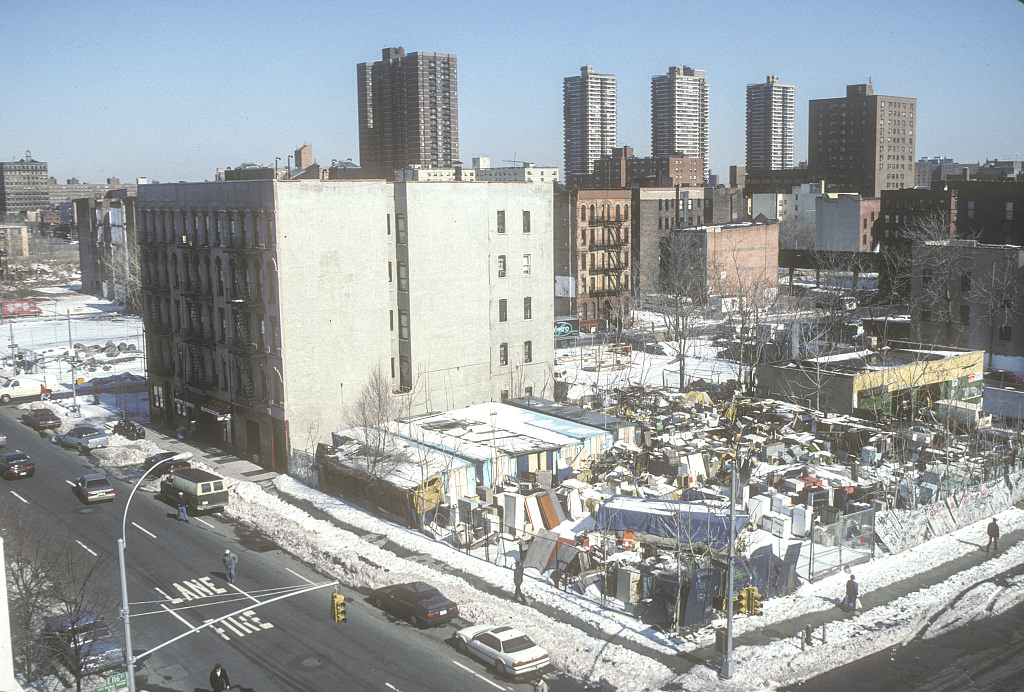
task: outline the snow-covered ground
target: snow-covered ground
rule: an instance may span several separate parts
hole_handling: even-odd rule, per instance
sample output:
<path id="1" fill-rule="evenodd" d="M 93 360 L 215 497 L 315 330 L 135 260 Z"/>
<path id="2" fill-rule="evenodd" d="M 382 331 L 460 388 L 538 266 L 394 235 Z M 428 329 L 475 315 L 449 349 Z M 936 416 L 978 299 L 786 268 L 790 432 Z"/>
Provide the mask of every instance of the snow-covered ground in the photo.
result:
<path id="1" fill-rule="evenodd" d="M 1024 600 L 1024 584 L 1019 578 L 997 586 L 985 580 L 1024 561 L 1024 543 L 1009 547 L 1001 555 L 967 568 L 940 582 L 877 604 L 870 594 L 984 547 L 985 523 L 967 527 L 897 555 L 883 555 L 855 569 L 867 609 L 829 624 L 828 643 L 803 650 L 793 636 L 755 647 L 739 646 L 733 651 L 734 673 L 728 682 L 718 679 L 717 657 L 681 675 L 644 653 L 657 654 L 661 660 L 714 645 L 715 629 L 724 626 L 724 617 L 676 639 L 615 609 L 605 608 L 591 595 L 580 597 L 559 590 L 541 576 L 528 570 L 524 591 L 530 602 L 544 604 L 544 611 L 511 602 L 512 571 L 496 560 L 457 551 L 414 531 L 390 524 L 356 507 L 283 476 L 276 479 L 276 494 L 246 480 L 232 481 L 233 498 L 227 515 L 263 532 L 281 546 L 349 587 L 368 588 L 414 579 L 430 581 L 459 603 L 464 617 L 475 622 L 510 623 L 526 631 L 551 652 L 554 665 L 577 678 L 605 682 L 617 690 L 699 689 L 752 690 L 791 684 L 918 636 L 934 636 L 968 622 L 997 614 Z M 91 344 L 142 333 L 138 320 L 110 318 L 101 300 L 55 294 L 55 317 L 25 319 L 14 324 L 15 339 L 42 353 L 68 348 L 66 311 L 77 305 L 84 317 L 71 320 L 74 343 Z M 737 616 L 733 625 L 736 635 L 808 614 L 834 610 L 848 575 L 841 573 L 814 583 L 804 583 L 791 595 L 766 601 L 762 617 Z M 148 443 L 127 441 L 100 452 L 101 463 L 113 467 L 139 463 Z M 643 361 L 642 375 L 623 368 L 617 376 L 658 385 L 672 358 L 634 353 Z M 100 406 L 80 395 L 81 420 L 100 423 L 118 416 L 118 396 L 100 394 Z M 694 373 L 716 381 L 733 377 L 731 364 L 718 361 L 706 353 L 693 359 Z M 1011 508 L 997 515 L 1004 534 L 1024 528 L 1024 512 Z M 303 499 L 339 521 L 317 520 L 288 502 L 288 498 Z M 606 372 L 573 367 L 570 376 L 589 387 Z M 381 547 L 386 539 L 413 553 L 413 558 L 401 558 Z M 99 371 L 108 376 L 118 370 L 142 374 L 138 363 Z M 581 621 L 604 633 L 594 637 L 567 623 Z M 480 583 L 506 590 L 509 597 L 493 596 Z M 134 415 L 144 417 L 146 409 L 143 392 Z M 338 523 L 369 533 L 362 537 L 339 527 Z M 68 399 L 47 404 L 66 408 Z"/>

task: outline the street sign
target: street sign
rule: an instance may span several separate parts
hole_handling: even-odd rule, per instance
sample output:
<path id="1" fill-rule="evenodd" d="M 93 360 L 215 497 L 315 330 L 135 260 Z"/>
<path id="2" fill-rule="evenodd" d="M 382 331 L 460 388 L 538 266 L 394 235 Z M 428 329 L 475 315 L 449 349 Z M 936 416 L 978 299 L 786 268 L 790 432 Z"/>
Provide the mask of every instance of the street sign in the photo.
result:
<path id="1" fill-rule="evenodd" d="M 118 690 L 127 688 L 127 673 L 119 673 L 107 677 L 105 685 L 96 688 L 95 692 L 114 692 Z"/>

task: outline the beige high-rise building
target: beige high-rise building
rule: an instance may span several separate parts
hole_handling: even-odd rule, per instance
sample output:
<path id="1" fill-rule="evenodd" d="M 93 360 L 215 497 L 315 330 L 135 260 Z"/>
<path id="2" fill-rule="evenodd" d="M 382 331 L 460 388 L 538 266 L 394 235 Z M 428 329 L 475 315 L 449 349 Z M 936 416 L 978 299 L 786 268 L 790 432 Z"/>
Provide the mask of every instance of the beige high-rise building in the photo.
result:
<path id="1" fill-rule="evenodd" d="M 567 185 L 577 186 L 579 177 L 593 172 L 593 163 L 600 157 L 610 155 L 616 143 L 617 131 L 617 111 L 616 78 L 612 75 L 597 74 L 592 66 L 583 66 L 579 76 L 565 77 L 563 86 L 564 176 Z"/>
<path id="2" fill-rule="evenodd" d="M 874 94 L 872 83 L 847 86 L 846 97 L 811 100 L 809 104 L 808 137 L 808 166 L 813 178 L 826 180 L 826 192 L 854 192 L 866 197 L 878 197 L 882 191 L 914 187 L 916 98 Z"/>
<path id="3" fill-rule="evenodd" d="M 683 66 L 670 67 L 667 74 L 653 77 L 651 89 L 652 156 L 684 155 L 702 159 L 704 166 L 704 184 L 709 180 L 709 92 L 705 71 Z"/>
<path id="4" fill-rule="evenodd" d="M 793 85 L 779 84 L 777 76 L 769 76 L 764 84 L 747 84 L 746 139 L 746 168 L 753 170 L 771 170 L 792 169 L 794 165 L 794 133 L 795 89 Z"/>

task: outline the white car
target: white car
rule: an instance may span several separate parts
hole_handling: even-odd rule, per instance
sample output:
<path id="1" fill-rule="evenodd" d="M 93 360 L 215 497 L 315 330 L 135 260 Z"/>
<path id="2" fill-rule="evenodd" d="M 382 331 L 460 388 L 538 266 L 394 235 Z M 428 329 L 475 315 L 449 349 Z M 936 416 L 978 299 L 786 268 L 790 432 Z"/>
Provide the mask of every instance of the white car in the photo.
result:
<path id="1" fill-rule="evenodd" d="M 549 664 L 549 656 L 546 650 L 537 645 L 524 633 L 512 627 L 481 624 L 459 630 L 455 633 L 456 647 L 460 652 L 470 654 L 492 667 L 500 675 L 510 675 L 514 677 L 541 670 Z"/>

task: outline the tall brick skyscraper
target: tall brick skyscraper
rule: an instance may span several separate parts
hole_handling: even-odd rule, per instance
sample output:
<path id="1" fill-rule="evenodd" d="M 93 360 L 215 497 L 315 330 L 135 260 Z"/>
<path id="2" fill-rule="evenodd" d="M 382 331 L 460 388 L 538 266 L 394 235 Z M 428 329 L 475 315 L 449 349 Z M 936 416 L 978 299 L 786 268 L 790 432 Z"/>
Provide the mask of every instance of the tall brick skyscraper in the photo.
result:
<path id="1" fill-rule="evenodd" d="M 457 63 L 455 54 L 417 52 L 406 55 L 402 47 L 382 49 L 382 61 L 357 64 L 360 165 L 369 176 L 394 179 L 394 171 L 412 165 L 428 167 L 452 167 L 458 159 L 458 110 Z"/>
<path id="2" fill-rule="evenodd" d="M 856 192 L 865 197 L 879 197 L 881 191 L 914 187 L 916 98 L 876 95 L 871 83 L 847 86 L 846 98 L 809 100 L 808 141 L 808 166 L 814 179 L 824 179 L 827 192 Z"/>

